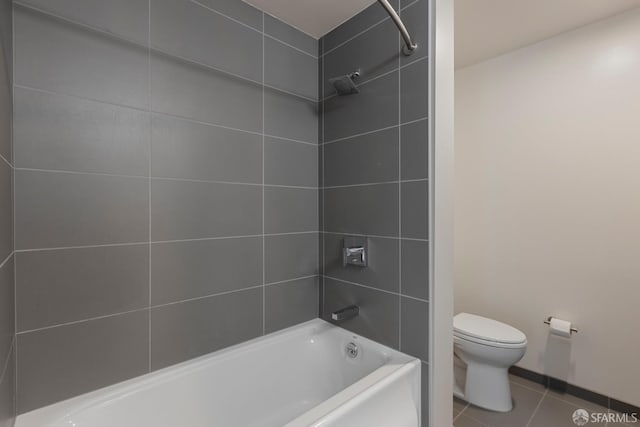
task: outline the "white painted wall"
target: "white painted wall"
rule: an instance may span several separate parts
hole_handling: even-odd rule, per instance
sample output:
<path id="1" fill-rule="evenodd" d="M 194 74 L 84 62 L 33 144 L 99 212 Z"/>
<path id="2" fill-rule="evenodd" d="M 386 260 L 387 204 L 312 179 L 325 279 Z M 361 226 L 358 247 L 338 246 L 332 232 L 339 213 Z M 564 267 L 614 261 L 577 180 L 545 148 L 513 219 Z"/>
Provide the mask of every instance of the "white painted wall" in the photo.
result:
<path id="1" fill-rule="evenodd" d="M 519 365 L 640 406 L 640 10 L 635 10 L 456 71 L 456 212 L 455 216 L 456 260 L 455 310 L 485 315 L 514 325 L 528 335 L 528 351 Z M 548 314 L 573 321 L 580 331 L 569 341 L 548 337 L 548 328 L 541 322 Z"/>

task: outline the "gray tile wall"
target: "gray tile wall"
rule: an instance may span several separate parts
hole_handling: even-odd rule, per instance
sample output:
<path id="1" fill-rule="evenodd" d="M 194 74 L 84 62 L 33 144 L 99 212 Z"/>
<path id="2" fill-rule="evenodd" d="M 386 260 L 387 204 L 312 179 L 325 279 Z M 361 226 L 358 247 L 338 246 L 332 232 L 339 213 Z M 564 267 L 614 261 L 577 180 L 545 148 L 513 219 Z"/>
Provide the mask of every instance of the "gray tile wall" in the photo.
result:
<path id="1" fill-rule="evenodd" d="M 419 50 L 409 57 L 401 55 L 399 33 L 379 4 L 374 4 L 321 39 L 323 121 L 321 152 L 322 191 L 321 210 L 323 260 L 322 264 L 321 309 L 323 318 L 329 320 L 331 312 L 352 304 L 361 306 L 359 316 L 340 325 L 419 358 L 423 361 L 423 426 L 428 425 L 427 373 L 429 360 L 428 209 L 428 164 L 427 95 L 428 75 L 427 46 L 428 0 L 403 1 L 399 4 L 397 0 L 393 4 L 400 13 L 411 34 L 419 44 Z M 369 253 L 368 268 L 342 267 L 341 252 L 344 235 L 363 235 L 367 237 Z M 332 77 L 347 74 L 358 69 L 362 72 L 358 82 L 360 94 L 338 97 L 328 81 Z"/>
<path id="2" fill-rule="evenodd" d="M 13 413 L 4 385 L 13 381 L 13 327 L 14 278 L 11 159 L 15 157 L 15 207 L 17 338 L 17 408 L 20 413 L 222 348 L 317 316 L 319 280 L 318 143 L 318 41 L 238 0 L 21 0 L 15 3 L 15 156 L 11 156 L 10 82 L 3 62 L 0 90 L 0 256 L 3 262 L 0 272 L 0 355 L 6 370 L 0 392 L 0 418 Z M 11 2 L 2 0 L 2 25 L 11 22 Z M 3 35 L 12 33 L 1 26 Z"/>
<path id="3" fill-rule="evenodd" d="M 12 123 L 13 107 L 12 83 L 13 77 L 13 48 L 12 5 L 11 0 L 0 0 L 0 7 L 0 427 L 8 427 L 13 426 L 15 418 L 15 356 L 16 348 L 15 341 L 14 266 L 15 262 L 13 228 L 13 182 L 14 174 L 12 141 L 13 135 Z"/>

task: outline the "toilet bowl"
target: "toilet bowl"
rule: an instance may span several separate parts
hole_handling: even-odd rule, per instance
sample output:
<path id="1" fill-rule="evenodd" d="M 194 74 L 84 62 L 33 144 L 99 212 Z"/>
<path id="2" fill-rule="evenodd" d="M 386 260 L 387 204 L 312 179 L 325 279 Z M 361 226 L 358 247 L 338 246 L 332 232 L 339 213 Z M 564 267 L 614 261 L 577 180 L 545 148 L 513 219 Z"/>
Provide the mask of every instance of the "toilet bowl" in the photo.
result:
<path id="1" fill-rule="evenodd" d="M 513 407 L 509 382 L 508 371 L 509 367 L 518 362 L 525 354 L 527 342 L 525 334 L 513 327 L 495 320 L 467 313 L 459 313 L 454 318 L 454 353 L 466 366 L 466 375 L 463 387 L 459 386 L 454 373 L 454 395 L 470 403 L 483 408 L 500 412 L 509 412 Z"/>

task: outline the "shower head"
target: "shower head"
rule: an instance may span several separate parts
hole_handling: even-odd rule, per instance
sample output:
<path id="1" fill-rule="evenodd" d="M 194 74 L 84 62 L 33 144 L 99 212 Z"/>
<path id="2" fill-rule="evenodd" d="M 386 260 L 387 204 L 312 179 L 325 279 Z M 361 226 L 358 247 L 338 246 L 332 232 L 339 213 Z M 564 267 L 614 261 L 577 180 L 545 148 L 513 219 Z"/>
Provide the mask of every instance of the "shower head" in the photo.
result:
<path id="1" fill-rule="evenodd" d="M 360 71 L 356 71 L 347 75 L 336 77 L 329 79 L 329 81 L 334 87 L 336 91 L 337 95 L 341 96 L 345 95 L 349 95 L 359 93 L 359 91 L 355 84 L 355 80 L 360 76 Z"/>

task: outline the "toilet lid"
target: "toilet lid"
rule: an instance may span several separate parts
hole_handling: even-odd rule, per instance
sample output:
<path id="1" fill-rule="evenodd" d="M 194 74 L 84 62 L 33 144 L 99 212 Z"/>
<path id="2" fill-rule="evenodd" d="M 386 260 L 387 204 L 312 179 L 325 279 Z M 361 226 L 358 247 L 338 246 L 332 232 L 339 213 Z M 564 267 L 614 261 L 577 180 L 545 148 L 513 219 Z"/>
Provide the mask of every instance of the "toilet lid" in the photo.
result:
<path id="1" fill-rule="evenodd" d="M 454 318 L 453 327 L 454 325 L 454 333 L 460 334 L 487 341 L 510 344 L 516 344 L 526 342 L 526 336 L 519 330 L 511 326 L 495 320 L 467 313 L 459 313 Z"/>

